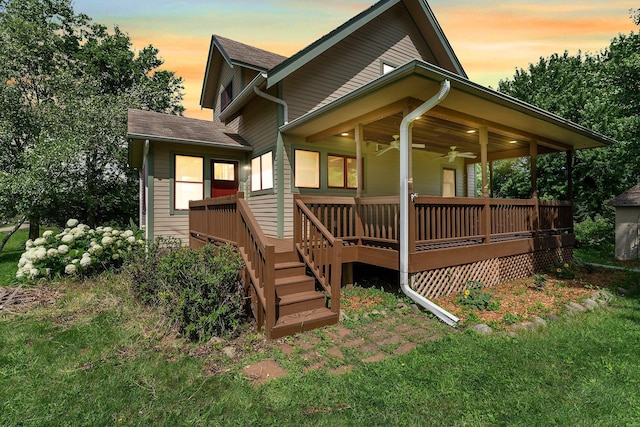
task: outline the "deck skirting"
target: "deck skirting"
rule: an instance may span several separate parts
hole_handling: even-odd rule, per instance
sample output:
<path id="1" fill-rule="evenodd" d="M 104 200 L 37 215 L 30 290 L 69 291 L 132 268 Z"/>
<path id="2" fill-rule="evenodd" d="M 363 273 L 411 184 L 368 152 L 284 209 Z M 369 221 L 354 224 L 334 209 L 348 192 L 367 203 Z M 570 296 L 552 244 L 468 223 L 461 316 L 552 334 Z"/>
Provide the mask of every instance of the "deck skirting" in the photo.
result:
<path id="1" fill-rule="evenodd" d="M 558 263 L 570 262 L 573 257 L 573 247 L 562 247 L 541 250 L 530 253 L 498 257 L 455 266 L 445 267 L 422 271 L 413 274 L 412 286 L 415 291 L 426 298 L 432 299 L 457 293 L 463 291 L 470 281 L 482 282 L 485 287 L 492 287 L 513 280 L 530 277 L 535 273 L 545 272 Z"/>

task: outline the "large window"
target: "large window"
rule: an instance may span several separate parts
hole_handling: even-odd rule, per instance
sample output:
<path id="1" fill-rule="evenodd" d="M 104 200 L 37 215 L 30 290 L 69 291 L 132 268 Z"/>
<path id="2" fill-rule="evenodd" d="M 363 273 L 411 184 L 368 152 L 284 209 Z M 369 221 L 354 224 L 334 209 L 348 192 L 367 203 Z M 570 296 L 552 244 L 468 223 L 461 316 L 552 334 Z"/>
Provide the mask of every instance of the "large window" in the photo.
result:
<path id="1" fill-rule="evenodd" d="M 295 158 L 294 185 L 298 188 L 320 188 L 320 152 L 301 150 L 295 150 Z"/>
<path id="2" fill-rule="evenodd" d="M 456 169 L 445 168 L 443 169 L 442 186 L 442 197 L 456 197 Z"/>
<path id="3" fill-rule="evenodd" d="M 328 183 L 328 187 L 335 188 L 348 188 L 352 189 L 357 188 L 358 183 L 357 170 L 357 162 L 355 157 L 337 155 L 333 154 L 329 154 L 327 157 L 328 171 L 327 177 Z"/>
<path id="4" fill-rule="evenodd" d="M 273 188 L 273 161 L 272 152 L 268 152 L 251 160 L 251 191 L 259 191 Z"/>
<path id="5" fill-rule="evenodd" d="M 220 96 L 221 110 L 223 110 L 230 104 L 233 99 L 233 81 L 231 81 L 225 87 Z"/>
<path id="6" fill-rule="evenodd" d="M 204 196 L 204 158 L 202 157 L 179 155 L 175 155 L 174 164 L 174 210 L 188 210 L 190 200 L 202 200 Z"/>

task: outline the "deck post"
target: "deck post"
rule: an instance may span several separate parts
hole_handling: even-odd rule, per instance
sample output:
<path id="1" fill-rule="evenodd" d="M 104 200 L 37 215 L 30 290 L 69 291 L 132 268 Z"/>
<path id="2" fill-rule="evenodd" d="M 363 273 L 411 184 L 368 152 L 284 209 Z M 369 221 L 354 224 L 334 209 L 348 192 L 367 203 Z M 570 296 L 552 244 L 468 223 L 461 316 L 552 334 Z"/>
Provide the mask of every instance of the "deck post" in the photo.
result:
<path id="1" fill-rule="evenodd" d="M 481 227 L 485 235 L 485 239 L 484 243 L 487 244 L 491 242 L 492 226 L 491 203 L 489 198 L 484 198 L 483 213 L 481 221 Z"/>
<path id="2" fill-rule="evenodd" d="M 266 270 L 263 277 L 264 277 L 263 289 L 265 297 L 266 326 L 266 330 L 269 338 L 271 338 L 271 332 L 277 321 L 276 314 L 275 274 L 275 247 L 271 245 L 266 247 L 265 260 L 265 266 Z"/>

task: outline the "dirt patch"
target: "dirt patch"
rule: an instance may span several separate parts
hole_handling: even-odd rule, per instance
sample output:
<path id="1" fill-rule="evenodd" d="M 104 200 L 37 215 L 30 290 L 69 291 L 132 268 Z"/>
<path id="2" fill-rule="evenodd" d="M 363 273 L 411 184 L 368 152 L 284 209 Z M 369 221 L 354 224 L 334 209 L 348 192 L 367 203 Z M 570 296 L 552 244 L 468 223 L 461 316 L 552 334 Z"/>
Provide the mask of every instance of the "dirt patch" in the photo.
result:
<path id="1" fill-rule="evenodd" d="M 62 293 L 47 286 L 30 287 L 26 288 L 21 286 L 17 287 L 0 287 L 0 313 L 4 312 L 13 313 L 24 312 L 35 306 L 52 306 L 61 297 Z"/>

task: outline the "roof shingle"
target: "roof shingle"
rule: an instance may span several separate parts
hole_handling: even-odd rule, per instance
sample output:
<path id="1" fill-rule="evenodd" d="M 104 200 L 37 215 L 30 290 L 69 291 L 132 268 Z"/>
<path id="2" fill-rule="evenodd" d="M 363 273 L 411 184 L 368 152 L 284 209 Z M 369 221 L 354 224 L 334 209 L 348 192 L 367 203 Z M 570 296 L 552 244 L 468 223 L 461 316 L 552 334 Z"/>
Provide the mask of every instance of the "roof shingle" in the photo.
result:
<path id="1" fill-rule="evenodd" d="M 133 109 L 128 109 L 128 127 L 127 138 L 132 139 L 145 139 L 183 143 L 195 143 L 205 145 L 223 145 L 229 148 L 245 150 L 251 150 L 251 146 L 241 137 L 231 129 L 220 123 L 148 111 Z"/>
<path id="2" fill-rule="evenodd" d="M 254 66 L 265 70 L 269 70 L 287 59 L 287 57 L 248 45 L 229 39 L 222 37 L 218 35 L 214 35 L 214 37 L 231 60 Z"/>
<path id="3" fill-rule="evenodd" d="M 627 207 L 640 206 L 640 183 L 611 200 L 609 203 L 610 206 L 619 207 Z"/>

